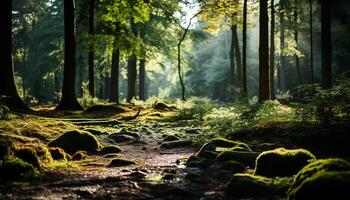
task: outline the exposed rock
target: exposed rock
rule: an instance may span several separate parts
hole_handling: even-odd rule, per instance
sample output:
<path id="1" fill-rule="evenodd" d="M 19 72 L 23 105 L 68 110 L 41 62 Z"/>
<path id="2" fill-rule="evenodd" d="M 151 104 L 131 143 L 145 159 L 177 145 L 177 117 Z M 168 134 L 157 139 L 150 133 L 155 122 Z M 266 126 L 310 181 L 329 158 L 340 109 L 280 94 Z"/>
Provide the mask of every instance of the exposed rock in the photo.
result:
<path id="1" fill-rule="evenodd" d="M 172 141 L 163 143 L 160 147 L 162 149 L 170 149 L 175 148 L 188 147 L 192 145 L 192 141 L 190 140 L 179 140 L 177 141 Z"/>
<path id="2" fill-rule="evenodd" d="M 108 166 L 109 167 L 121 167 L 131 165 L 137 164 L 134 161 L 120 158 L 115 158 L 115 160 L 114 158 Z"/>

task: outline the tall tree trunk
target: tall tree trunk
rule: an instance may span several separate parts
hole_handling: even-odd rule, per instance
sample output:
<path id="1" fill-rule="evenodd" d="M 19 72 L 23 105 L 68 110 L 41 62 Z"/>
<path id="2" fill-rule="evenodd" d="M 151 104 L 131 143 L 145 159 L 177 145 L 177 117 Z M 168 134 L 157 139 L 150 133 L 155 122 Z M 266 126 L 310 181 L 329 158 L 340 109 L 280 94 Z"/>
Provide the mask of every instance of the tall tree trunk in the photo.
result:
<path id="1" fill-rule="evenodd" d="M 331 1 L 329 0 L 321 0 L 321 37 L 322 49 L 321 53 L 322 55 L 322 70 L 321 83 L 323 88 L 327 89 L 332 87 L 332 70 L 331 66 L 332 62 L 331 58 L 332 54 L 331 35 L 331 12 L 330 14 Z"/>
<path id="2" fill-rule="evenodd" d="M 286 58 L 283 53 L 283 52 L 285 49 L 285 29 L 284 25 L 285 21 L 285 0 L 280 0 L 280 5 L 281 9 L 280 14 L 280 45 L 281 50 L 280 61 L 280 70 L 279 68 L 280 76 L 279 75 L 280 88 L 281 92 L 286 92 Z"/>
<path id="3" fill-rule="evenodd" d="M 300 60 L 297 54 L 295 54 L 295 66 L 296 68 L 297 82 L 299 86 L 301 83 L 300 66 Z M 295 7 L 294 10 L 294 20 L 295 24 L 298 24 L 298 11 L 297 7 L 298 5 L 298 1 L 296 0 L 294 0 Z M 294 38 L 297 46 L 296 48 L 299 49 L 299 43 L 298 26 L 296 26 L 294 34 Z"/>
<path id="4" fill-rule="evenodd" d="M 309 0 L 309 25 L 310 31 L 309 29 L 310 39 L 310 83 L 314 83 L 314 61 L 313 38 L 313 11 L 312 0 Z"/>
<path id="5" fill-rule="evenodd" d="M 112 102 L 119 103 L 119 69 L 120 53 L 119 48 L 113 47 L 115 48 L 112 53 L 112 58 L 111 73 L 110 88 L 110 92 L 109 101 Z"/>
<path id="6" fill-rule="evenodd" d="M 20 97 L 17 90 L 14 79 L 14 69 L 12 57 L 12 0 L 4 0 L 0 8 L 0 25 L 1 29 L 0 34 L 0 62 L 1 60 L 0 67 L 0 101 L 6 105 L 11 109 L 29 109 L 24 103 Z"/>
<path id="7" fill-rule="evenodd" d="M 145 58 L 141 58 L 139 64 L 139 99 L 142 100 L 146 100 L 146 94 L 145 90 L 146 86 L 145 79 L 146 75 L 145 66 L 145 62 L 146 62 Z"/>
<path id="8" fill-rule="evenodd" d="M 127 70 L 128 74 L 127 77 L 128 81 L 128 85 L 127 102 L 131 102 L 132 99 L 136 97 L 136 86 L 137 68 L 137 59 L 135 54 L 132 54 L 128 59 Z"/>
<path id="9" fill-rule="evenodd" d="M 267 0 L 260 0 L 260 17 L 259 22 L 260 26 L 259 35 L 259 102 L 263 102 L 264 101 L 269 100 L 270 96 L 269 87 L 269 66 L 268 45 L 268 40 L 269 42 L 268 33 L 268 5 Z"/>
<path id="10" fill-rule="evenodd" d="M 273 101 L 275 98 L 275 90 L 274 83 L 275 65 L 275 40 L 275 13 L 274 0 L 271 0 L 271 21 L 270 28 L 271 26 L 270 37 L 270 78 L 270 84 L 269 82 L 270 90 L 270 97 Z"/>
<path id="11" fill-rule="evenodd" d="M 242 74 L 242 65 L 240 49 L 239 44 L 237 32 L 237 25 L 234 25 L 234 27 L 233 38 L 232 38 L 234 46 L 235 51 L 235 55 L 237 67 L 237 85 L 239 89 L 241 98 L 243 95 L 243 91 Z"/>
<path id="12" fill-rule="evenodd" d="M 242 95 L 243 97 L 247 97 L 248 96 L 247 81 L 247 0 L 244 0 L 243 3 L 243 26 L 242 33 L 243 31 L 242 38 L 243 42 L 242 51 L 243 54 L 242 59 L 243 63 L 242 68 L 242 81 L 243 91 Z"/>
<path id="13" fill-rule="evenodd" d="M 62 98 L 57 108 L 55 109 L 62 110 L 83 110 L 76 98 L 75 90 L 76 58 L 75 59 L 76 53 L 75 26 L 74 5 L 74 0 L 64 0 L 64 35 L 65 39 L 64 50 L 64 72 L 62 92 Z"/>
<path id="14" fill-rule="evenodd" d="M 234 26 L 231 26 L 231 38 L 230 55 L 230 72 L 228 77 L 229 81 L 228 86 L 232 87 L 233 89 L 232 91 L 233 93 L 232 95 L 234 96 L 234 89 L 236 87 L 235 74 L 235 51 L 234 36 L 235 29 Z"/>
<path id="15" fill-rule="evenodd" d="M 89 44 L 88 61 L 89 70 L 88 68 L 89 83 L 89 87 L 88 85 L 90 95 L 93 97 L 97 96 L 96 95 L 95 92 L 95 88 L 94 69 L 94 49 L 93 42 L 89 40 Z M 94 39 L 95 32 L 94 27 L 94 16 L 95 4 L 95 0 L 90 0 L 89 13 L 89 31 L 90 39 Z"/>

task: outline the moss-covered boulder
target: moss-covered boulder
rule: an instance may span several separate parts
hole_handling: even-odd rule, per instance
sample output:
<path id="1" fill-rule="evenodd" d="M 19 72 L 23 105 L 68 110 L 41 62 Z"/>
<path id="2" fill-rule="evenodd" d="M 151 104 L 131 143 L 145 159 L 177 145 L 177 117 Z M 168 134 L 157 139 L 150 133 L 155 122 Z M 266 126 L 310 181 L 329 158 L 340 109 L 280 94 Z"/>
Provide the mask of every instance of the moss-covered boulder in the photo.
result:
<path id="1" fill-rule="evenodd" d="M 240 173 L 244 172 L 246 170 L 245 166 L 241 163 L 236 161 L 228 161 L 226 162 L 225 162 L 220 165 L 220 169 L 224 170 L 229 171 L 233 174 Z"/>
<path id="2" fill-rule="evenodd" d="M 0 181 L 6 181 L 26 180 L 32 178 L 33 178 L 38 175 L 38 171 L 30 164 L 18 158 L 12 157 L 2 162 L 0 166 Z"/>
<path id="3" fill-rule="evenodd" d="M 322 199 L 349 199 L 350 197 L 349 193 L 350 185 L 350 171 L 344 171 L 340 172 L 319 172 L 310 177 L 305 179 L 300 185 L 289 192 L 287 199 L 291 200 Z"/>
<path id="4" fill-rule="evenodd" d="M 251 151 L 250 147 L 246 144 L 238 141 L 234 141 L 223 138 L 216 138 L 203 145 L 197 154 L 197 156 L 204 158 L 214 158 L 213 156 L 213 152 L 216 153 L 222 152 L 223 151 L 230 150 L 230 148 L 238 148 L 242 151 Z"/>
<path id="5" fill-rule="evenodd" d="M 253 198 L 255 197 L 261 199 L 272 199 L 271 196 L 276 196 L 283 195 L 288 188 L 290 184 L 290 180 L 286 179 L 273 179 L 260 176 L 256 176 L 248 174 L 235 174 L 232 178 L 227 186 L 225 193 L 227 199 L 248 198 Z"/>
<path id="6" fill-rule="evenodd" d="M 164 142 L 164 143 L 160 145 L 160 149 L 169 149 L 178 148 L 189 147 L 191 146 L 193 142 L 190 140 L 176 140 L 178 141 L 174 141 Z"/>
<path id="7" fill-rule="evenodd" d="M 196 160 L 186 163 L 186 167 L 196 168 L 205 169 L 209 168 L 209 167 L 215 163 L 215 161 L 210 159 L 199 159 L 201 160 Z"/>
<path id="8" fill-rule="evenodd" d="M 77 151 L 77 152 L 73 154 L 72 159 L 73 160 L 75 161 L 82 160 L 86 159 L 87 157 L 88 156 L 86 151 Z"/>
<path id="9" fill-rule="evenodd" d="M 216 162 L 217 161 L 221 163 L 229 161 L 236 161 L 241 163 L 246 166 L 254 167 L 256 158 L 258 157 L 259 153 L 255 152 L 245 151 L 247 152 L 239 151 L 223 151 L 225 152 L 221 152 L 216 158 Z"/>
<path id="10" fill-rule="evenodd" d="M 110 167 L 121 167 L 131 165 L 133 165 L 137 163 L 134 161 L 120 158 L 116 158 L 110 161 L 112 162 L 107 166 Z"/>
<path id="11" fill-rule="evenodd" d="M 37 155 L 35 150 L 33 148 L 29 147 L 21 147 L 17 149 L 15 149 L 14 154 L 17 158 L 19 158 L 24 161 L 34 166 L 35 167 L 40 168 L 40 162 Z"/>
<path id="12" fill-rule="evenodd" d="M 59 147 L 65 150 L 65 152 L 69 153 L 71 155 L 80 150 L 86 151 L 90 153 L 94 153 L 98 151 L 100 148 L 100 144 L 96 137 L 92 134 L 86 131 L 82 131 L 74 130 L 75 131 L 70 131 L 63 134 L 49 143 L 48 146 L 51 147 Z"/>
<path id="13" fill-rule="evenodd" d="M 67 155 L 64 150 L 58 147 L 50 147 L 49 150 L 51 155 L 54 160 L 67 160 Z"/>
<path id="14" fill-rule="evenodd" d="M 278 149 L 266 151 L 260 154 L 256 160 L 256 165 L 254 173 L 255 175 L 259 175 L 267 177 L 283 177 L 292 176 L 296 174 L 305 166 L 312 160 L 316 159 L 314 155 L 308 151 L 303 149 L 294 149 L 290 150 L 283 148 L 278 148 Z"/>
<path id="15" fill-rule="evenodd" d="M 330 158 L 332 159 L 323 159 L 315 161 L 306 166 L 301 170 L 299 172 L 295 177 L 291 186 L 288 192 L 291 199 L 292 199 L 293 195 L 297 189 L 299 187 L 300 187 L 305 180 L 312 177 L 316 174 L 318 173 L 335 172 L 350 171 L 350 163 L 342 159 L 334 158 Z"/>
<path id="16" fill-rule="evenodd" d="M 163 141 L 176 141 L 180 139 L 180 138 L 174 135 L 166 135 L 163 139 Z"/>
<path id="17" fill-rule="evenodd" d="M 115 145 L 107 145 L 109 146 L 105 146 L 98 152 L 104 155 L 108 154 L 119 153 L 123 150 L 119 147 Z"/>

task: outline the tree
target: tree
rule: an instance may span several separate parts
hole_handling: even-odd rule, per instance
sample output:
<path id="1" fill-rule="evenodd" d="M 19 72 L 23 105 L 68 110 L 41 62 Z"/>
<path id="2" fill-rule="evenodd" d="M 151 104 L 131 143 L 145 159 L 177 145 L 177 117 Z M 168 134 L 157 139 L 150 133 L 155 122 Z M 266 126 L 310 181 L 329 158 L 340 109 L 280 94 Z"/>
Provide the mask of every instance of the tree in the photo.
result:
<path id="1" fill-rule="evenodd" d="M 136 89 L 137 71 L 137 57 L 135 52 L 132 52 L 128 59 L 127 70 L 127 82 L 128 80 L 127 89 L 127 102 L 131 102 L 132 99 L 136 97 Z M 136 26 L 134 23 L 134 21 L 132 18 L 131 22 L 131 26 L 132 34 L 133 34 L 135 38 L 137 34 Z"/>
<path id="2" fill-rule="evenodd" d="M 275 9 L 274 0 L 271 0 L 271 18 L 270 25 L 271 29 L 270 34 L 270 78 L 269 76 L 270 84 L 269 82 L 270 90 L 270 97 L 273 101 L 275 98 L 275 93 L 274 82 L 275 64 L 275 24 Z"/>
<path id="3" fill-rule="evenodd" d="M 298 27 L 298 1 L 296 0 L 294 0 L 294 21 L 296 25 L 294 33 L 294 38 L 298 49 L 299 38 Z M 300 62 L 299 55 L 297 54 L 295 54 L 295 65 L 296 69 L 297 81 L 298 85 L 301 84 L 300 66 Z"/>
<path id="4" fill-rule="evenodd" d="M 247 0 L 243 0 L 243 19 L 242 38 L 243 42 L 242 51 L 243 56 L 242 59 L 242 80 L 243 90 L 242 95 L 243 97 L 247 97 L 248 96 L 247 81 Z"/>
<path id="5" fill-rule="evenodd" d="M 112 102 L 119 103 L 119 83 L 118 85 L 119 79 L 119 67 L 120 55 L 120 51 L 118 47 L 115 47 L 113 50 L 112 55 L 111 74 L 110 88 L 110 92 L 109 101 Z"/>
<path id="6" fill-rule="evenodd" d="M 1 62 L 0 67 L 0 96 L 3 103 L 8 106 L 12 109 L 29 109 L 27 107 L 19 96 L 17 90 L 14 79 L 14 69 L 12 57 L 12 0 L 5 0 L 2 4 L 0 11 L 1 28 L 0 35 L 0 58 Z"/>
<path id="7" fill-rule="evenodd" d="M 94 74 L 95 76 L 94 69 L 94 47 L 92 41 L 90 41 L 94 39 L 95 32 L 94 25 L 95 1 L 95 0 L 90 0 L 89 9 L 89 34 L 91 38 L 91 39 L 89 42 L 88 62 L 89 70 L 88 69 L 89 81 L 89 94 L 92 96 L 90 97 L 95 97 L 95 81 Z"/>
<path id="8" fill-rule="evenodd" d="M 313 83 L 314 83 L 314 57 L 313 40 L 313 6 L 313 2 L 312 0 L 308 0 L 309 4 L 309 25 L 310 43 L 310 82 Z"/>
<path id="9" fill-rule="evenodd" d="M 279 78 L 280 88 L 281 92 L 286 92 L 286 58 L 284 54 L 285 48 L 285 0 L 280 0 L 280 50 L 281 48 L 280 61 Z"/>
<path id="10" fill-rule="evenodd" d="M 332 54 L 331 35 L 331 13 L 330 15 L 331 4 L 330 0 L 321 0 L 321 43 L 322 51 L 321 49 L 322 59 L 322 65 L 321 80 L 321 84 L 323 88 L 327 89 L 332 87 L 332 68 L 331 66 L 332 62 L 331 58 Z"/>
<path id="11" fill-rule="evenodd" d="M 267 0 L 260 0 L 260 17 L 259 22 L 260 26 L 259 31 L 259 100 L 260 102 L 265 101 L 270 99 L 269 84 L 269 69 L 268 48 L 268 5 Z"/>
<path id="12" fill-rule="evenodd" d="M 56 110 L 83 110 L 76 98 L 75 90 L 76 60 L 75 55 L 76 57 L 76 51 L 75 28 L 74 4 L 74 3 L 74 0 L 64 0 L 64 72 L 62 92 L 62 98 Z"/>

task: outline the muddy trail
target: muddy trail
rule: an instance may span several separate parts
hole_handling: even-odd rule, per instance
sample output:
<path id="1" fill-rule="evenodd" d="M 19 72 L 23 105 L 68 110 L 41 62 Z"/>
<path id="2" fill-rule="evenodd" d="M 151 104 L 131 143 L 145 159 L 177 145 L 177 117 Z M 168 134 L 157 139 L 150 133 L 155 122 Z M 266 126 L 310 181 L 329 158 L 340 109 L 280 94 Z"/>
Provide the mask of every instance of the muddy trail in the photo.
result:
<path id="1" fill-rule="evenodd" d="M 160 122 L 156 120 L 149 120 L 129 119 L 117 123 L 109 118 L 99 118 L 98 120 L 84 119 L 60 119 L 66 123 L 76 124 L 80 129 L 93 130 L 110 130 L 95 132 L 100 143 L 104 145 L 112 144 L 120 147 L 122 152 L 115 154 L 99 155 L 89 154 L 86 159 L 74 163 L 79 169 L 66 169 L 61 172 L 56 171 L 42 180 L 15 186 L 0 186 L 0 199 L 223 199 L 223 187 L 227 181 L 223 181 L 222 176 L 215 178 L 216 174 L 209 173 L 195 168 L 185 168 L 184 163 L 188 157 L 196 153 L 199 148 L 192 145 L 192 139 L 202 132 L 199 127 L 181 125 L 176 122 Z M 111 160 L 117 158 L 128 159 L 136 163 L 124 166 L 110 166 Z M 226 174 L 228 181 L 231 174 Z"/>

